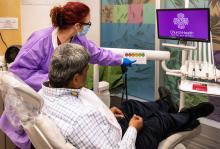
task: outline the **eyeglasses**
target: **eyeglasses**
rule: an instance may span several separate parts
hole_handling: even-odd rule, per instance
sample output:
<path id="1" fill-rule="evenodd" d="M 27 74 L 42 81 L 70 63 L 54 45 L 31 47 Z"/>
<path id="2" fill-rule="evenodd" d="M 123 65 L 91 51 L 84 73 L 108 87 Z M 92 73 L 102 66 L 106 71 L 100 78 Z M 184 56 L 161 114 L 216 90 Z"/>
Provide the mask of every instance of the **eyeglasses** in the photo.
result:
<path id="1" fill-rule="evenodd" d="M 91 26 L 93 24 L 89 21 L 88 23 L 85 23 L 83 22 L 79 24 L 83 25 L 87 25 Z"/>

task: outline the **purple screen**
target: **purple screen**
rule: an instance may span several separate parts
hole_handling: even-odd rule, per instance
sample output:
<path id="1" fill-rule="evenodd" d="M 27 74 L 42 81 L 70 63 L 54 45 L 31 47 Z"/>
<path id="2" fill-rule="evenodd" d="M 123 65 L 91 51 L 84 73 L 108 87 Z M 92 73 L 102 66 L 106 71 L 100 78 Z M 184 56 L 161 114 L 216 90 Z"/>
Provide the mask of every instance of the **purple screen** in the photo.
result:
<path id="1" fill-rule="evenodd" d="M 181 10 L 175 9 L 177 10 L 157 10 L 158 35 L 160 39 L 161 38 L 176 39 L 202 41 L 209 41 L 209 10 L 207 9 L 179 9 Z"/>

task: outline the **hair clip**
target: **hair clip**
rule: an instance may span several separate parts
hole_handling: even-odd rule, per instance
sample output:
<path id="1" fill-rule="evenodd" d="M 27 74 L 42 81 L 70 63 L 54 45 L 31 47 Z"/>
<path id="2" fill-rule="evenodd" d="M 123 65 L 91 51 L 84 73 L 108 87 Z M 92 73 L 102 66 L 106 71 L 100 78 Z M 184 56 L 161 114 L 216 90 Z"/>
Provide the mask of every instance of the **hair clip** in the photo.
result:
<path id="1" fill-rule="evenodd" d="M 58 12 L 60 13 L 57 13 L 57 21 L 59 26 L 61 26 L 65 25 L 65 24 L 62 12 Z"/>

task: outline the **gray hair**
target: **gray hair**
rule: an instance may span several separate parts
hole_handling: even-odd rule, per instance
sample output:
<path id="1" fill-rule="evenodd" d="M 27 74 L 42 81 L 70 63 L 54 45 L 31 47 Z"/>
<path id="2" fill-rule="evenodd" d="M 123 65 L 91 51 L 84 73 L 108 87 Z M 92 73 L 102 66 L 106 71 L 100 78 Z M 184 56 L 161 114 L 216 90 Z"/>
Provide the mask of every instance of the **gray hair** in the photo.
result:
<path id="1" fill-rule="evenodd" d="M 89 54 L 88 54 L 86 49 L 80 45 L 76 44 L 68 43 L 64 43 L 57 47 L 54 52 L 50 63 L 49 70 L 49 81 L 51 86 L 56 88 L 60 88 L 65 87 L 69 84 L 70 80 L 74 77 L 75 74 L 80 73 L 81 73 L 88 64 L 89 60 Z"/>

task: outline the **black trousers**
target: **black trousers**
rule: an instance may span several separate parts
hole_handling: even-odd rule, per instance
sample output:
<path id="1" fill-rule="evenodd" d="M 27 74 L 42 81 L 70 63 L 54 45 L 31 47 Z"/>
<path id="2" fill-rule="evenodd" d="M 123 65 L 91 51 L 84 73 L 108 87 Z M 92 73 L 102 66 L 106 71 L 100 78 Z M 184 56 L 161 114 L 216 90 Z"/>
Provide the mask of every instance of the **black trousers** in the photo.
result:
<path id="1" fill-rule="evenodd" d="M 168 113 L 168 104 L 163 100 L 159 100 L 155 102 L 141 102 L 134 100 L 129 100 L 124 102 L 123 102 L 119 108 L 120 109 L 121 109 L 125 116 L 125 118 L 119 119 L 118 120 L 118 121 L 122 128 L 123 136 L 126 131 L 130 120 L 134 114 L 138 115 L 142 117 L 144 122 L 143 128 L 138 132 L 136 142 L 136 149 L 157 149 L 159 142 L 161 141 L 170 135 L 179 131 L 182 131 L 188 128 L 194 128 L 200 124 L 197 120 L 191 119 L 190 114 L 186 113 Z"/>

